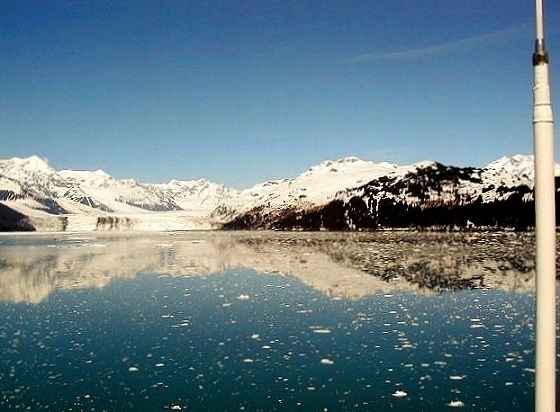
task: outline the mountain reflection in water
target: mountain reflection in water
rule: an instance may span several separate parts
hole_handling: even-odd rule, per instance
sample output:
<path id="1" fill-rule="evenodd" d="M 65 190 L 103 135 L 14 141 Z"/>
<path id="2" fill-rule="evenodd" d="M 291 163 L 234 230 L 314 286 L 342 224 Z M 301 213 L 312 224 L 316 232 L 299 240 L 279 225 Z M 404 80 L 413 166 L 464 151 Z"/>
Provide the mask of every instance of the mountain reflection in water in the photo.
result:
<path id="1" fill-rule="evenodd" d="M 524 233 L 473 233 L 469 234 L 398 232 L 355 233 L 216 232 L 185 232 L 153 234 L 21 235 L 0 237 L 0 301 L 12 302 L 39 303 L 55 291 L 82 288 L 102 288 L 115 279 L 130 279 L 141 273 L 154 273 L 172 276 L 205 276 L 231 269 L 241 268 L 293 277 L 330 297 L 350 299 L 397 291 L 431 294 L 444 290 L 487 288 L 526 292 L 532 290 L 534 272 L 533 235 Z"/>

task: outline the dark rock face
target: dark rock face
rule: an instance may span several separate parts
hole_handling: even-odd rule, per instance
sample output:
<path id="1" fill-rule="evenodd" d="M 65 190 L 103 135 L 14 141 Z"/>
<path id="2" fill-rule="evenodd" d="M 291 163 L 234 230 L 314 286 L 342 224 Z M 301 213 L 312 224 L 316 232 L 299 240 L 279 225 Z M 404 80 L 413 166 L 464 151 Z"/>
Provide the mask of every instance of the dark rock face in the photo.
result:
<path id="1" fill-rule="evenodd" d="M 26 216 L 0 203 L 0 231 L 35 231 L 35 229 Z"/>
<path id="2" fill-rule="evenodd" d="M 361 230 L 389 228 L 432 228 L 447 229 L 457 227 L 461 228 L 482 227 L 514 228 L 520 230 L 524 230 L 534 225 L 534 201 L 523 201 L 520 196 L 512 196 L 506 200 L 483 203 L 480 198 L 470 204 L 462 205 L 413 205 L 390 199 L 383 199 L 376 201 L 375 210 L 372 214 L 369 207 L 364 200 L 358 197 L 353 197 L 347 202 L 336 200 L 323 207 L 312 210 L 289 214 L 271 225 L 271 228 L 284 229 L 293 229 L 297 228 L 313 230 L 325 229 L 330 230 Z"/>
<path id="3" fill-rule="evenodd" d="M 9 190 L 0 190 L 0 201 L 7 201 L 16 200 L 24 198 L 23 194 L 18 194 L 13 191 Z"/>
<path id="4" fill-rule="evenodd" d="M 265 206 L 258 206 L 243 214 L 238 216 L 229 222 L 223 225 L 223 229 L 228 230 L 260 229 L 267 229 L 274 228 L 276 223 L 285 216 L 296 212 L 292 209 L 284 209 L 276 211 L 270 211 L 266 210 Z"/>
<path id="5" fill-rule="evenodd" d="M 238 217 L 224 226 L 224 229 L 332 230 L 371 230 L 387 228 L 439 229 L 444 230 L 459 228 L 511 228 L 519 230 L 526 230 L 534 225 L 534 205 L 532 189 L 525 185 L 511 187 L 490 185 L 485 186 L 481 176 L 482 169 L 450 167 L 437 163 L 429 167 L 419 169 L 402 177 L 382 177 L 357 188 L 344 191 L 338 194 L 337 198 L 325 205 L 303 210 L 286 210 L 275 213 L 265 213 L 261 210 L 252 210 Z M 483 193 L 493 192 L 492 198 L 483 201 Z M 560 179 L 556 178 L 556 186 L 560 188 Z M 560 197 L 557 189 L 557 203 Z M 469 191 L 465 187 L 475 188 Z M 557 225 L 560 220 L 557 215 Z"/>
<path id="6" fill-rule="evenodd" d="M 133 229 L 134 225 L 134 221 L 132 219 L 125 217 L 107 216 L 102 217 L 97 217 L 96 230 L 99 231 L 111 231 L 128 230 Z"/>
<path id="7" fill-rule="evenodd" d="M 65 209 L 56 201 L 54 194 L 50 197 L 41 194 L 30 188 L 22 187 L 20 192 L 16 192 L 6 189 L 0 190 L 0 201 L 12 201 L 24 199 L 30 199 L 35 201 L 42 206 L 41 208 L 46 212 L 57 215 L 67 213 Z M 5 176 L 0 175 L 1 178 L 13 182 L 19 186 L 18 182 Z"/>
<path id="8" fill-rule="evenodd" d="M 113 212 L 113 210 L 85 193 L 78 187 L 72 186 L 61 196 L 64 198 L 69 199 L 75 202 L 109 213 Z"/>

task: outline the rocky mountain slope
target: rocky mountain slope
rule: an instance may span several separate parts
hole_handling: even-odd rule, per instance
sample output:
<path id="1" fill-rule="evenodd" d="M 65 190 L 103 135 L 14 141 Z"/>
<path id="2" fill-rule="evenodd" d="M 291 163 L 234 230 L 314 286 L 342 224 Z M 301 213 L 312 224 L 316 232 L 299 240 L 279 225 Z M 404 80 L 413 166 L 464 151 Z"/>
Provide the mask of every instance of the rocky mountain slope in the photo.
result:
<path id="1" fill-rule="evenodd" d="M 464 227 L 481 226 L 525 228 L 533 224 L 533 160 L 531 156 L 516 155 L 498 159 L 483 168 L 455 167 L 429 161 L 403 166 L 384 162 L 376 163 L 352 157 L 322 162 L 294 178 L 268 181 L 244 190 L 238 190 L 205 180 L 174 180 L 161 184 L 140 183 L 132 179 L 116 179 L 102 170 L 90 171 L 55 170 L 45 160 L 36 156 L 0 160 L 0 230 L 80 231 L 97 230 L 178 230 L 201 229 L 305 229 L 356 230 L 401 227 Z"/>
<path id="2" fill-rule="evenodd" d="M 423 162 L 407 167 L 397 167 L 360 185 L 339 190 L 325 202 L 305 207 L 293 204 L 288 207 L 280 208 L 261 204 L 248 211 L 237 216 L 224 226 L 230 229 L 246 229 L 263 228 L 268 229 L 347 230 L 366 230 L 388 228 L 443 228 L 492 227 L 525 229 L 531 226 L 534 220 L 533 183 L 533 156 L 515 155 L 510 157 L 503 157 L 482 168 L 448 166 L 435 162 Z M 560 170 L 557 165 L 557 176 Z"/>

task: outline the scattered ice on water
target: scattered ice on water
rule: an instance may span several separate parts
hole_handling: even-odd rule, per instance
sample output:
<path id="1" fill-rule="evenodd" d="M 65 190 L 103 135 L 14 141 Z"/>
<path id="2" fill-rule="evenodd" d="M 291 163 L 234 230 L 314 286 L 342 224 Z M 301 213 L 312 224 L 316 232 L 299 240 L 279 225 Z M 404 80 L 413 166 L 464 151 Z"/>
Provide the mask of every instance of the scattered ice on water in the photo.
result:
<path id="1" fill-rule="evenodd" d="M 334 361 L 327 358 L 322 358 L 324 359 L 321 359 L 320 363 L 326 365 L 330 365 L 334 364 Z"/>
<path id="2" fill-rule="evenodd" d="M 250 296 L 245 294 L 242 294 L 237 297 L 238 300 L 246 300 L 250 299 Z"/>
<path id="3" fill-rule="evenodd" d="M 128 371 L 131 372 L 136 372 L 140 370 L 136 367 L 129 367 Z"/>
<path id="4" fill-rule="evenodd" d="M 408 395 L 407 392 L 401 390 L 397 390 L 391 395 L 396 398 L 400 398 L 404 397 Z"/>

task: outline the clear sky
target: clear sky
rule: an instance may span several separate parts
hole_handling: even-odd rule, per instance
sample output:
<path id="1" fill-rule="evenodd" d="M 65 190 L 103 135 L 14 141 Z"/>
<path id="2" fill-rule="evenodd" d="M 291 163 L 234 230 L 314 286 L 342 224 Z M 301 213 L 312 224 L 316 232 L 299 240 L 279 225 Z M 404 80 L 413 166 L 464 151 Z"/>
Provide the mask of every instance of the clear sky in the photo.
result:
<path id="1" fill-rule="evenodd" d="M 103 169 L 117 177 L 134 177 L 149 182 L 204 177 L 241 188 L 269 178 L 294 176 L 322 160 L 354 155 L 370 160 L 406 163 L 427 159 L 458 165 L 482 165 L 504 154 L 531 153 L 531 54 L 533 42 L 533 0 L 235 0 L 213 1 L 0 0 L 0 158 L 39 154 L 57 168 Z M 548 44 L 551 55 L 554 98 L 560 103 L 560 30 L 560 2 L 548 1 Z"/>

